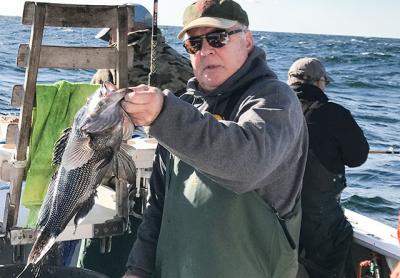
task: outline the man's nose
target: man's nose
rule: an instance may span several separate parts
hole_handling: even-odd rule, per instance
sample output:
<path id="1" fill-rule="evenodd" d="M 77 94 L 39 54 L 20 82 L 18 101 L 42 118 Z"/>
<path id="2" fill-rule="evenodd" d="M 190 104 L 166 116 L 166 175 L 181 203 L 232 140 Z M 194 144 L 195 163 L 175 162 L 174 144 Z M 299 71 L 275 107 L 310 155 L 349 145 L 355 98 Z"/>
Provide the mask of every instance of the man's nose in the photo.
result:
<path id="1" fill-rule="evenodd" d="M 208 55 L 214 53 L 214 51 L 215 51 L 213 47 L 209 45 L 208 41 L 205 39 L 207 38 L 203 38 L 202 42 L 202 46 L 200 52 L 200 54 L 204 56 L 204 55 Z"/>

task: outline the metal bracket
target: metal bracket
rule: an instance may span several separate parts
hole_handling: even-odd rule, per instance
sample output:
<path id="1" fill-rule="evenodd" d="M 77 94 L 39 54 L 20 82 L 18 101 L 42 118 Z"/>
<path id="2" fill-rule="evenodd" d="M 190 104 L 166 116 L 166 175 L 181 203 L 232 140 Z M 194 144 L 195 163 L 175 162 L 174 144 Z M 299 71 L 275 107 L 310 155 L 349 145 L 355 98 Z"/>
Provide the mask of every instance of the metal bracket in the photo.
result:
<path id="1" fill-rule="evenodd" d="M 36 235 L 36 233 L 34 229 L 14 229 L 10 230 L 10 239 L 11 245 L 20 245 L 31 244 L 34 242 Z"/>
<path id="2" fill-rule="evenodd" d="M 127 224 L 126 226 L 127 221 L 122 218 L 117 218 L 113 219 L 100 224 L 93 224 L 93 237 L 97 238 L 101 238 L 108 237 L 114 235 L 119 235 L 123 234 L 126 230 Z"/>

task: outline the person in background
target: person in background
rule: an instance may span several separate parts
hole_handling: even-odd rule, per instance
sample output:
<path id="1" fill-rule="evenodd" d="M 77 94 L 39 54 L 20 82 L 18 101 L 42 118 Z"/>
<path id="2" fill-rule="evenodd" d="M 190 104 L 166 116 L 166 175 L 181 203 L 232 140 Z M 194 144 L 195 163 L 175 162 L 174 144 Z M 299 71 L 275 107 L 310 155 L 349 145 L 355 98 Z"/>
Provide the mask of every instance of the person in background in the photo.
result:
<path id="1" fill-rule="evenodd" d="M 305 57 L 297 60 L 293 63 L 288 72 L 288 84 L 296 93 L 301 102 L 304 115 L 308 126 L 309 138 L 309 149 L 307 163 L 303 181 L 302 198 L 302 222 L 300 238 L 300 249 L 304 249 L 305 255 L 303 263 L 311 277 L 356 277 L 351 265 L 351 246 L 353 238 L 353 232 L 351 224 L 347 221 L 340 203 L 341 192 L 346 187 L 345 166 L 354 167 L 360 166 L 366 161 L 369 150 L 369 145 L 361 129 L 356 122 L 349 111 L 340 105 L 330 101 L 325 93 L 326 86 L 332 81 L 331 77 L 327 74 L 324 66 L 318 59 Z"/>
<path id="2" fill-rule="evenodd" d="M 300 104 L 293 91 L 284 82 L 278 81 L 276 75 L 267 66 L 265 52 L 254 44 L 247 14 L 238 3 L 231 0 L 200 0 L 188 6 L 183 15 L 183 28 L 179 34 L 190 57 L 195 77 L 189 80 L 185 94 L 178 99 L 172 91 L 145 85 L 136 86 L 125 97 L 122 106 L 129 115 L 135 125 L 148 126 L 148 133 L 159 141 L 156 152 L 150 184 L 150 194 L 146 210 L 127 264 L 128 269 L 124 277 L 202 278 L 207 277 L 244 277 L 261 278 L 270 277 L 283 278 L 295 277 L 297 272 L 298 240 L 301 219 L 300 193 L 308 146 L 308 135 Z"/>
<path id="3" fill-rule="evenodd" d="M 133 19 L 128 23 L 129 34 L 128 32 L 128 48 L 132 47 L 134 50 L 133 60 L 128 61 L 128 85 L 133 86 L 140 84 L 147 84 L 148 80 L 148 75 L 150 71 L 151 45 L 151 37 L 152 17 L 150 13 L 144 6 L 137 4 L 130 4 L 133 9 L 128 11 L 128 16 Z M 157 38 L 157 86 L 163 89 L 169 88 L 179 95 L 185 89 L 187 81 L 193 76 L 193 72 L 190 63 L 189 59 L 181 55 L 166 43 L 164 38 L 158 29 Z M 94 84 L 100 84 L 105 81 L 109 81 L 115 84 L 116 78 L 116 73 L 115 69 L 101 69 L 96 72 L 91 81 Z M 108 41 L 110 47 L 116 47 L 116 29 L 104 28 L 96 36 L 96 38 Z"/>
<path id="4" fill-rule="evenodd" d="M 125 272 L 125 265 L 132 245 L 136 237 L 137 228 L 141 221 L 137 216 L 141 214 L 141 207 L 142 200 L 135 198 L 132 206 L 130 220 L 130 232 L 125 233 L 124 235 L 112 237 L 110 253 L 100 253 L 100 249 L 101 243 L 100 239 L 91 239 L 83 240 L 78 261 L 78 266 L 100 272 L 105 274 L 112 278 L 120 278 Z M 128 47 L 134 48 L 134 58 L 128 69 L 128 78 L 129 85 L 133 86 L 142 83 L 147 83 L 150 65 L 150 51 L 151 35 L 152 17 L 148 10 L 143 6 L 138 4 L 132 4 L 128 15 L 133 19 L 129 22 Z M 171 88 L 178 94 L 185 89 L 187 81 L 194 75 L 189 60 L 181 55 L 167 44 L 158 30 L 158 59 L 157 63 L 158 71 L 158 85 L 161 88 Z M 101 83 L 105 81 L 110 81 L 115 83 L 115 69 L 101 69 L 96 72 L 92 79 L 91 83 Z M 95 37 L 109 42 L 110 47 L 115 47 L 116 35 L 115 29 L 103 28 Z M 141 135 L 140 129 L 136 129 L 134 134 Z"/>

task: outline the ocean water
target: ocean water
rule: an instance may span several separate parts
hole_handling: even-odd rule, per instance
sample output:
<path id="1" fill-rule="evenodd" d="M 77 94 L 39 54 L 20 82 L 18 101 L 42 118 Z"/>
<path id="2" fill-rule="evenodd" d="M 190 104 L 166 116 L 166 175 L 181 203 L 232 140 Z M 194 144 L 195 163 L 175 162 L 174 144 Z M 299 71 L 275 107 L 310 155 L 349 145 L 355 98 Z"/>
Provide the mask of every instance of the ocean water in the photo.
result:
<path id="1" fill-rule="evenodd" d="M 327 87 L 327 94 L 331 99 L 349 109 L 363 130 L 373 150 L 400 149 L 400 39 L 302 34 L 262 32 L 254 32 L 255 43 L 266 51 L 268 64 L 277 74 L 281 80 L 286 80 L 287 70 L 295 59 L 305 56 L 319 57 L 335 81 Z M 400 155 L 384 154 L 370 154 L 366 163 L 360 167 L 347 169 L 348 186 L 342 194 L 342 201 L 345 207 L 395 227 L 400 206 Z M 0 34 L 0 114 L 18 114 L 18 110 L 8 106 L 13 85 L 24 83 L 24 69 L 16 66 L 17 49 L 20 43 L 29 43 L 30 33 L 30 26 L 22 26 L 20 17 L 8 17 L 0 16 L 0 26 L 3 31 Z M 94 46 L 106 46 L 105 42 L 93 38 L 99 29 L 61 28 L 45 28 L 44 44 L 51 45 Z M 93 70 L 39 69 L 38 83 L 51 83 L 62 79 L 75 82 L 89 82 L 94 72 Z M 182 54 L 186 55 L 181 44 L 176 38 L 179 28 L 163 26 L 161 28 L 168 43 Z"/>

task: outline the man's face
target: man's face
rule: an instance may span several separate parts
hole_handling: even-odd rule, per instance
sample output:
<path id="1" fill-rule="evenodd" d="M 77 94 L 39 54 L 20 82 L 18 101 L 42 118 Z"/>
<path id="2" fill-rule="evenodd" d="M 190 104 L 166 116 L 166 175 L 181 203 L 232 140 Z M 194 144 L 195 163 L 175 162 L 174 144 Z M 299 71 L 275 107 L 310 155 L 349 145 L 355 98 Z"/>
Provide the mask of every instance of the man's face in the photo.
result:
<path id="1" fill-rule="evenodd" d="M 217 48 L 210 46 L 204 37 L 202 43 L 202 49 L 193 54 L 190 54 L 190 57 L 194 73 L 202 89 L 206 91 L 211 91 L 215 89 L 223 83 L 239 69 L 244 63 L 253 47 L 253 39 L 250 32 L 241 32 L 230 35 L 228 43 L 221 48 Z M 205 27 L 199 27 L 187 30 L 187 35 L 190 37 L 201 36 L 217 30 L 215 28 Z M 232 30 L 235 30 L 239 28 L 233 27 Z"/>

